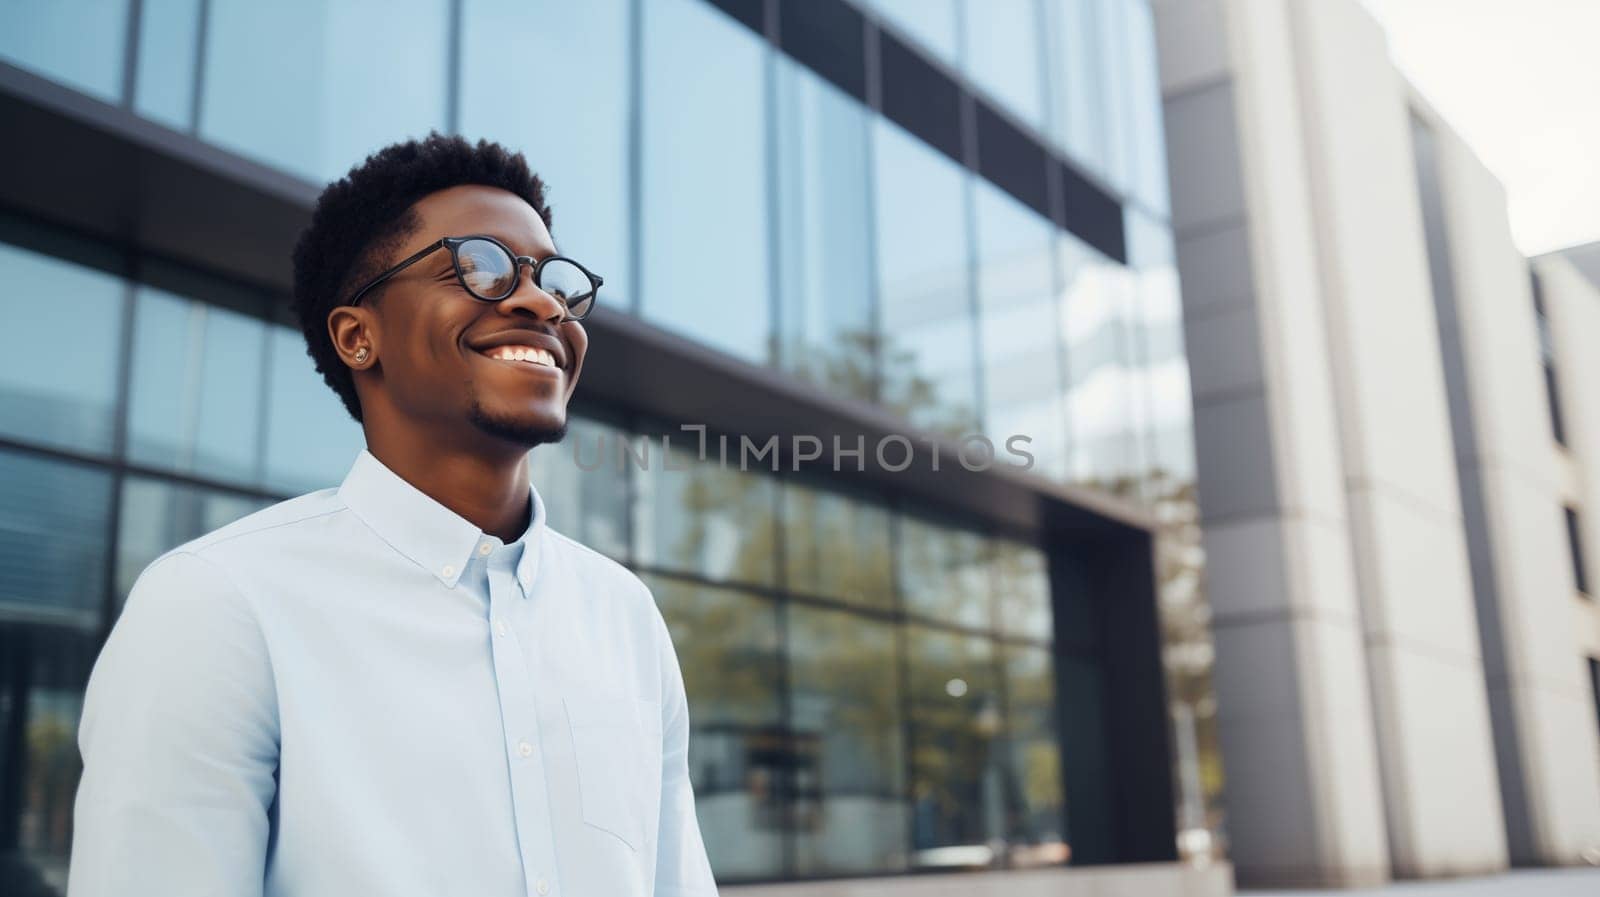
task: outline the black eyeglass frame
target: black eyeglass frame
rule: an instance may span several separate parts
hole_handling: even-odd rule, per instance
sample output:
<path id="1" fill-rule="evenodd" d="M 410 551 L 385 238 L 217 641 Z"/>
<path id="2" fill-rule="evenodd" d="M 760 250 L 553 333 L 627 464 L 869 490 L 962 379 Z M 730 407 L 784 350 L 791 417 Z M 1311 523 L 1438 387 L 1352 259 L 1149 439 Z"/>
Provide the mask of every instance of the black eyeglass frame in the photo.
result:
<path id="1" fill-rule="evenodd" d="M 589 315 L 598 299 L 598 291 L 604 279 L 573 259 L 555 253 L 540 259 L 518 255 L 499 239 L 489 234 L 468 234 L 470 235 L 442 237 L 378 275 L 357 291 L 349 302 L 350 306 L 356 306 L 364 295 L 403 270 L 441 248 L 449 248 L 455 274 L 464 289 L 477 300 L 496 303 L 512 295 L 520 284 L 521 265 L 527 263 L 532 270 L 532 278 L 535 285 L 539 284 L 539 275 L 546 264 L 553 260 L 561 260 L 575 266 L 590 280 L 592 287 L 588 304 L 582 314 L 573 315 L 568 300 L 558 296 L 566 312 L 563 321 L 581 321 Z M 504 294 L 492 297 L 482 295 L 471 287 L 461 267 L 459 255 L 460 245 L 475 240 L 483 240 L 498 246 L 512 261 L 514 274 L 510 288 Z"/>

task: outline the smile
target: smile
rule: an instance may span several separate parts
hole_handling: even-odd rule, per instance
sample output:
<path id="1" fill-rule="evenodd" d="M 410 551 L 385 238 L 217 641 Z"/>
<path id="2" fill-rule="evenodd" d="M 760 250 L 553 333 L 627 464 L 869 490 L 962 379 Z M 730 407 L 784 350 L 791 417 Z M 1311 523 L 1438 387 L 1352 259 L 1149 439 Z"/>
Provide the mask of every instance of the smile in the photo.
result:
<path id="1" fill-rule="evenodd" d="M 496 360 L 513 364 L 537 366 L 558 369 L 554 357 L 549 351 L 542 348 L 526 346 L 509 345 L 498 347 L 479 353 Z"/>

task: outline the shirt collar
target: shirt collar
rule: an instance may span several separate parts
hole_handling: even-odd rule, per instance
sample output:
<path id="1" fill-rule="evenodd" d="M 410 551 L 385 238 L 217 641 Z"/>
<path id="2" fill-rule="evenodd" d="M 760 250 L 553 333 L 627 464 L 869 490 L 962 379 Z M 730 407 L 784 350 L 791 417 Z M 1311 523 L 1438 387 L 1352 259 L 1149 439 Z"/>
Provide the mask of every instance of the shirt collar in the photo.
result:
<path id="1" fill-rule="evenodd" d="M 422 567 L 447 586 L 453 589 L 481 544 L 492 544 L 498 541 L 394 472 L 363 446 L 338 490 L 339 498 L 380 537 L 407 558 Z M 516 576 L 525 595 L 529 592 L 537 565 L 539 541 L 545 526 L 546 511 L 539 493 L 530 482 L 531 518 L 526 530 L 514 541 L 497 550 L 521 550 L 516 566 Z"/>

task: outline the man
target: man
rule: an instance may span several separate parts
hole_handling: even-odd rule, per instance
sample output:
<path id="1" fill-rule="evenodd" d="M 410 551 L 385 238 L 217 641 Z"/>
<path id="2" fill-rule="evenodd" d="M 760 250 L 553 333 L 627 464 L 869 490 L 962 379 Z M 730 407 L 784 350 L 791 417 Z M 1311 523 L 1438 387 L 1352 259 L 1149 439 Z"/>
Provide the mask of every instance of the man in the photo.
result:
<path id="1" fill-rule="evenodd" d="M 551 529 L 525 461 L 531 447 L 560 440 L 588 344 L 580 319 L 593 304 L 601 278 L 555 252 L 542 181 L 502 146 L 437 135 L 384 148 L 324 191 L 295 252 L 295 305 L 317 368 L 365 430 L 366 444 L 341 484 L 276 504 L 166 552 L 140 575 L 89 680 L 79 737 L 86 770 L 79 788 L 68 886 L 71 897 L 214 895 L 708 897 L 716 892 L 697 822 L 686 757 L 690 723 L 677 655 L 650 591 L 628 570 Z"/>

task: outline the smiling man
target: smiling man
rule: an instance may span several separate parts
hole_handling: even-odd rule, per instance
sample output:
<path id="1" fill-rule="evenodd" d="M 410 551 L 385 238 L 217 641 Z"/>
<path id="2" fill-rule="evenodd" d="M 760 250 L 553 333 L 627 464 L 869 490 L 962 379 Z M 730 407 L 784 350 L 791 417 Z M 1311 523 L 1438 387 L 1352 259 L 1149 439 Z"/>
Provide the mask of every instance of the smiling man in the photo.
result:
<path id="1" fill-rule="evenodd" d="M 163 553 L 141 573 L 89 679 L 79 739 L 85 767 L 76 801 L 69 895 L 295 895 L 472 895 L 476 897 L 708 897 L 716 892 L 696 818 L 687 765 L 689 722 L 681 673 L 669 633 L 649 591 L 630 571 L 552 529 L 526 463 L 530 448 L 561 439 L 589 342 L 581 320 L 596 302 L 601 278 L 556 252 L 542 183 L 522 157 L 494 144 L 437 135 L 384 148 L 325 190 L 295 252 L 295 302 L 315 365 L 365 431 L 366 443 L 341 484 L 281 502 Z"/>

